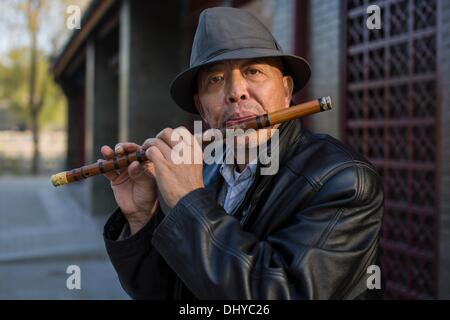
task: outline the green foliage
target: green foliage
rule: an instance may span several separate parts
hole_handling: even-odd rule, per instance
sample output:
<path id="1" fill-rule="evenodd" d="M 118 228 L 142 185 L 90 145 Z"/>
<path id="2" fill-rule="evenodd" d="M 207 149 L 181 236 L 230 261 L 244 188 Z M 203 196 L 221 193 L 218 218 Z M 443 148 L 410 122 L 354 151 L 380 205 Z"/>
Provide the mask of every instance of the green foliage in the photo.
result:
<path id="1" fill-rule="evenodd" d="M 15 48 L 10 50 L 6 56 L 0 62 L 0 103 L 12 110 L 16 123 L 20 126 L 29 124 L 30 120 L 29 101 L 29 83 L 30 61 L 30 48 Z M 61 128 L 65 127 L 66 111 L 67 107 L 65 98 L 59 87 L 53 80 L 48 59 L 43 52 L 38 51 L 37 64 L 37 92 L 39 97 L 45 87 L 45 95 L 43 107 L 39 117 L 39 122 L 42 128 L 49 126 Z"/>

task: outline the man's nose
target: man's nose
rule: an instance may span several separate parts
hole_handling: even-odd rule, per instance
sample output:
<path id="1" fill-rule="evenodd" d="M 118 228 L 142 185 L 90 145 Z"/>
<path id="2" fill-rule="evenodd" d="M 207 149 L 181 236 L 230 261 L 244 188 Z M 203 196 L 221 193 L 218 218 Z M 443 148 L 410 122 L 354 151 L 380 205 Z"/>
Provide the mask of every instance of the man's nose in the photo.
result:
<path id="1" fill-rule="evenodd" d="M 227 97 L 227 101 L 231 103 L 236 103 L 242 100 L 246 100 L 249 98 L 248 94 L 246 81 L 245 79 L 241 74 L 239 70 L 234 70 L 231 74 L 229 78 Z"/>

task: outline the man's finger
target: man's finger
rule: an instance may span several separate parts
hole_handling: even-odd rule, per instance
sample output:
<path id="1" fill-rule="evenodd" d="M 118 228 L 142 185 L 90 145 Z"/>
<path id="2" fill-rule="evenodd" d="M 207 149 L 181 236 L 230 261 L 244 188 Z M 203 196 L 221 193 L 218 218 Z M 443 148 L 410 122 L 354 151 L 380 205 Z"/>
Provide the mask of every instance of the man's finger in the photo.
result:
<path id="1" fill-rule="evenodd" d="M 155 166 L 153 162 L 147 161 L 143 163 L 144 170 L 146 174 L 152 177 L 155 177 Z"/>
<path id="2" fill-rule="evenodd" d="M 114 158 L 115 155 L 113 149 L 106 145 L 105 145 L 101 147 L 101 152 L 104 158 L 107 160 Z"/>
<path id="3" fill-rule="evenodd" d="M 139 178 L 144 174 L 144 170 L 140 163 L 137 161 L 133 161 L 128 167 L 128 175 L 129 175 L 131 179 L 135 180 Z"/>
<path id="4" fill-rule="evenodd" d="M 136 151 L 142 147 L 138 145 L 139 144 L 128 142 L 122 142 L 115 145 L 115 154 L 121 156 L 119 155 L 123 155 L 127 153 L 131 153 Z"/>
<path id="5" fill-rule="evenodd" d="M 153 162 L 155 169 L 162 163 L 166 162 L 166 159 L 159 148 L 155 146 L 152 146 L 146 150 L 146 156 L 149 160 L 149 161 Z"/>
<path id="6" fill-rule="evenodd" d="M 105 145 L 101 147 L 101 152 L 105 159 L 98 159 L 97 162 L 108 160 L 112 160 L 116 155 L 112 149 L 109 146 Z M 124 170 L 122 168 L 121 170 L 106 172 L 108 173 L 103 174 L 107 179 L 111 181 L 115 181 L 118 177 Z"/>
<path id="7" fill-rule="evenodd" d="M 149 143 L 150 147 L 155 147 L 159 150 L 161 154 L 165 159 L 166 160 L 171 161 L 171 156 L 172 148 L 168 145 L 162 140 L 158 138 L 153 140 Z"/>
<path id="8" fill-rule="evenodd" d="M 142 149 L 146 150 L 147 149 L 152 145 L 153 145 L 154 141 L 158 138 L 150 138 L 146 139 L 142 146 Z"/>
<path id="9" fill-rule="evenodd" d="M 160 132 L 156 137 L 162 140 L 168 145 L 172 148 L 182 141 L 183 142 L 187 144 L 189 146 L 191 146 L 193 142 L 193 136 L 188 129 L 182 126 L 181 126 L 174 129 L 167 128 Z"/>
<path id="10" fill-rule="evenodd" d="M 174 133 L 174 129 L 170 128 L 166 128 L 157 134 L 156 138 L 161 140 L 165 142 L 171 148 L 179 142 L 177 141 L 172 141 L 173 133 Z"/>

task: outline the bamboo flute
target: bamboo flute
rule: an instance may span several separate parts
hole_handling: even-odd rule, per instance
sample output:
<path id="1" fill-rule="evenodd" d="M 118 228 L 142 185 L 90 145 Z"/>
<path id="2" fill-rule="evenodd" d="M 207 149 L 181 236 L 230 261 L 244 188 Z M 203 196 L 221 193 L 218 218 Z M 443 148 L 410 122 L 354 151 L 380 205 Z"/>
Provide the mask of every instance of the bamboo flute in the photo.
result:
<path id="1" fill-rule="evenodd" d="M 329 110 L 332 108 L 331 97 L 327 96 L 289 107 L 284 109 L 247 119 L 235 124 L 227 129 L 259 129 L 271 126 L 305 116 Z M 108 160 L 101 161 L 83 166 L 82 167 L 62 172 L 52 175 L 51 180 L 52 184 L 56 187 L 105 173 L 110 171 L 117 170 L 126 167 L 134 161 L 144 162 L 148 160 L 145 155 L 145 150 L 138 150 L 134 152 Z"/>

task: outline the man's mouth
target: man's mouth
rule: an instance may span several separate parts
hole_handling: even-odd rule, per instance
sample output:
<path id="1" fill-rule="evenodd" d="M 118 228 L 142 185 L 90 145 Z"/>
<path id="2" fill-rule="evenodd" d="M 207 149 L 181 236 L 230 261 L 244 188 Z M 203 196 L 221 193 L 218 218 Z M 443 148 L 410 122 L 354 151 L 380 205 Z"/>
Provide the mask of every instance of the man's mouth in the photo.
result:
<path id="1" fill-rule="evenodd" d="M 247 116 L 240 116 L 232 117 L 225 122 L 226 127 L 232 126 L 244 121 L 255 117 L 255 115 L 249 115 Z"/>

